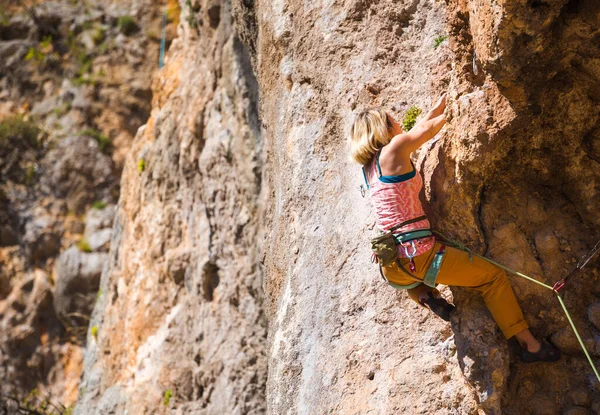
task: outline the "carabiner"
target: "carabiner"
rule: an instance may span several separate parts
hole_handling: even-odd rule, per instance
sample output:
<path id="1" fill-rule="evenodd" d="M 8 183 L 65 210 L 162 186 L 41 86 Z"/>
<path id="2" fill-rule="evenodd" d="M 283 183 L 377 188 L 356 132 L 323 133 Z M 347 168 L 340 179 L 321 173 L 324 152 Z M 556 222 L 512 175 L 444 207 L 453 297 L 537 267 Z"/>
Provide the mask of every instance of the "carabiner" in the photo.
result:
<path id="1" fill-rule="evenodd" d="M 412 253 L 409 253 L 408 251 L 408 247 L 404 245 L 402 245 L 405 254 L 407 258 L 412 259 L 416 255 L 417 249 L 414 241 L 410 241 L 410 245 L 412 245 Z"/>

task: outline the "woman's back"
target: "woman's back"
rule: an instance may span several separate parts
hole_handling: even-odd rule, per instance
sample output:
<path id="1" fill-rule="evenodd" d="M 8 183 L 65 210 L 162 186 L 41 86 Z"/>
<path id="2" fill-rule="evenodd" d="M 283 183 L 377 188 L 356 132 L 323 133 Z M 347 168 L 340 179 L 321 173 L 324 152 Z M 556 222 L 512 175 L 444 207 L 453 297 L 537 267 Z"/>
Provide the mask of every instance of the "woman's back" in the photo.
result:
<path id="1" fill-rule="evenodd" d="M 421 177 L 416 171 L 415 165 L 411 163 L 413 170 L 408 173 L 400 175 L 382 175 L 378 159 L 381 151 L 380 149 L 368 164 L 364 166 L 365 179 L 369 185 L 371 202 L 375 210 L 379 228 L 385 232 L 393 226 L 408 220 L 424 215 L 424 211 L 419 198 L 423 183 Z M 417 229 L 430 228 L 430 222 L 425 219 L 404 226 L 396 230 L 395 234 Z M 432 248 L 435 242 L 434 238 L 421 238 L 416 246 L 416 256 Z M 400 249 L 401 256 L 406 257 L 404 250 Z"/>

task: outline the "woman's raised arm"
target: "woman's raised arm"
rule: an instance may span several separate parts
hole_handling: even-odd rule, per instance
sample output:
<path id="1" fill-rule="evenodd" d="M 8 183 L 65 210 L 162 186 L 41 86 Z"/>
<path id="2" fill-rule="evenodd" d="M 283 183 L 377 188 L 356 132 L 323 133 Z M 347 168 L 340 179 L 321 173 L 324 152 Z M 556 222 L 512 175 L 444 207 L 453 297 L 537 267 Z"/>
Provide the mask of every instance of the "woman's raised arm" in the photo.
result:
<path id="1" fill-rule="evenodd" d="M 398 155 L 403 159 L 419 148 L 423 144 L 433 138 L 441 129 L 446 122 L 444 114 L 442 114 L 431 119 L 426 120 L 422 120 L 415 125 L 410 131 L 394 136 L 389 144 L 390 147 L 390 151 Z"/>

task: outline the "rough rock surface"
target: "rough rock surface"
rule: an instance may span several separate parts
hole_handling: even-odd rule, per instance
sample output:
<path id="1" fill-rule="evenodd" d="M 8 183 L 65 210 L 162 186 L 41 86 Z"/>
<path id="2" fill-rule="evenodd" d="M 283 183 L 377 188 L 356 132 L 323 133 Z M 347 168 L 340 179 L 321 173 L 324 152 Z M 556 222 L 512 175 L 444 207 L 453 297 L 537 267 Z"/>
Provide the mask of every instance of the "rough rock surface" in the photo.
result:
<path id="1" fill-rule="evenodd" d="M 150 0 L 108 1 L 35 0 L 20 2 L 0 1 L 0 377 L 0 413 L 8 396 L 22 400 L 35 389 L 41 399 L 47 397 L 56 405 L 71 406 L 76 399 L 82 366 L 82 348 L 91 310 L 97 297 L 100 274 L 107 260 L 114 210 L 109 204 L 118 198 L 120 172 L 124 157 L 139 126 L 146 122 L 150 112 L 152 75 L 157 69 L 159 41 L 163 7 Z M 124 34 L 124 21 L 136 29 Z M 172 39 L 175 24 L 170 23 L 168 29 Z M 27 13 L 25 6 L 34 8 Z"/>
<path id="2" fill-rule="evenodd" d="M 80 414 L 162 413 L 251 414 L 265 413 L 266 405 L 266 320 L 263 309 L 262 275 L 259 264 L 260 197 L 262 136 L 257 115 L 257 85 L 250 64 L 248 52 L 233 30 L 230 4 L 215 5 L 192 3 L 188 8 L 184 4 L 179 38 L 172 43 L 166 63 L 153 85 L 153 111 L 147 125 L 139 131 L 123 172 L 121 194 L 110 251 L 110 260 L 101 282 L 101 294 L 90 325 L 97 328 L 96 337 L 89 333 L 80 398 L 74 412 Z"/>
<path id="3" fill-rule="evenodd" d="M 78 413 L 322 413 L 525 414 L 586 413 L 600 402 L 600 389 L 583 355 L 574 348 L 566 319 L 551 291 L 516 277 L 510 280 L 535 335 L 563 339 L 565 358 L 556 364 L 524 365 L 515 360 L 480 298 L 467 290 L 445 289 L 459 307 L 451 324 L 445 324 L 384 283 L 369 260 L 367 238 L 374 233 L 368 200 L 360 197 L 361 170 L 347 160 L 346 136 L 357 109 L 380 103 L 400 119 L 412 104 L 427 110 L 443 91 L 448 91 L 447 127 L 414 157 L 425 183 L 424 200 L 433 225 L 498 261 L 550 284 L 567 274 L 600 235 L 600 136 L 600 5 L 589 0 L 412 1 L 248 1 L 185 1 L 178 37 L 154 86 L 153 113 L 146 127 L 139 131 L 125 168 L 108 269 L 102 274 L 102 295 L 92 316 L 97 336 L 90 335 Z M 564 291 L 564 300 L 588 343 L 600 334 L 588 319 L 588 307 L 600 294 L 598 272 L 592 265 Z M 433 40 L 442 34 L 450 36 L 436 48 Z"/>

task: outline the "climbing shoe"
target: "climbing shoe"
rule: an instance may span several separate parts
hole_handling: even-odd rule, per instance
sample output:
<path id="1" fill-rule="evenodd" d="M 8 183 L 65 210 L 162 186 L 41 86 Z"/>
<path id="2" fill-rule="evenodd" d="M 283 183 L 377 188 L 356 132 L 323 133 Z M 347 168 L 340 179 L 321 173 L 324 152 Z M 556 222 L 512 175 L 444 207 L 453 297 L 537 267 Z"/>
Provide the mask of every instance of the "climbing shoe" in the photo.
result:
<path id="1" fill-rule="evenodd" d="M 450 313 L 455 309 L 455 305 L 449 304 L 443 297 L 435 298 L 432 292 L 430 290 L 427 294 L 428 298 L 424 300 L 424 304 L 428 306 L 433 313 L 437 315 L 441 318 L 446 321 L 450 321 Z"/>
<path id="2" fill-rule="evenodd" d="M 520 345 L 520 360 L 525 363 L 544 362 L 553 362 L 559 360 L 561 356 L 561 351 L 546 339 L 542 339 L 540 343 L 541 343 L 541 347 L 539 351 L 534 353 L 528 351 L 526 347 Z"/>

